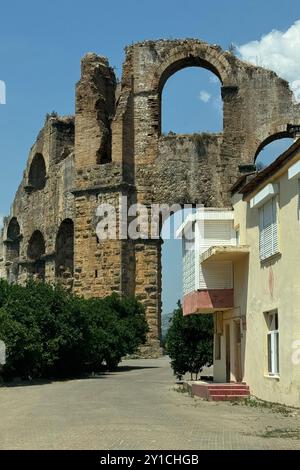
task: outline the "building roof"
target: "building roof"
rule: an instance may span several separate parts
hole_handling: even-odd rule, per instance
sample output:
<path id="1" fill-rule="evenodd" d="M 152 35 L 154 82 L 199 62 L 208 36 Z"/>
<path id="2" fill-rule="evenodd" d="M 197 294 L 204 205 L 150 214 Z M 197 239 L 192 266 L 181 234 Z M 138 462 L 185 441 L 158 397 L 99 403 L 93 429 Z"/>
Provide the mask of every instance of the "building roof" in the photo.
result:
<path id="1" fill-rule="evenodd" d="M 239 190 L 243 187 L 259 173 L 256 171 L 245 174 L 244 174 L 238 178 L 236 182 L 234 183 L 230 189 L 231 193 L 232 194 L 233 194 L 240 191 Z"/>
<path id="2" fill-rule="evenodd" d="M 236 192 L 238 189 L 241 194 L 247 195 L 252 192 L 265 181 L 275 174 L 289 162 L 293 158 L 295 154 L 300 148 L 300 138 L 268 166 L 259 172 L 255 174 L 249 181 L 245 180 L 245 184 L 243 186 L 241 180 L 239 185 L 239 179 L 232 188 L 232 192 Z M 246 175 L 246 177 L 250 175 Z"/>

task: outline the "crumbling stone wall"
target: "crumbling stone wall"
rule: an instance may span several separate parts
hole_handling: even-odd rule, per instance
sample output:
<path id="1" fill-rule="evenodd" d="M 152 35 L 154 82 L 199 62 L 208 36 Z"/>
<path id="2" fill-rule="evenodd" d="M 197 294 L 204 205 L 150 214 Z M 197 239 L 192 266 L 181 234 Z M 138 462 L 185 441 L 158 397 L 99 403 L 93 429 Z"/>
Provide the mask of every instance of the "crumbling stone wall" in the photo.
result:
<path id="1" fill-rule="evenodd" d="M 24 282 L 30 274 L 34 272 L 34 265 L 38 261 L 40 265 L 45 264 L 45 277 L 46 281 L 53 281 L 55 274 L 55 247 L 56 235 L 63 220 L 67 218 L 74 219 L 75 210 L 74 197 L 70 192 L 75 183 L 74 158 L 74 117 L 61 118 L 56 116 L 48 118 L 29 154 L 28 162 L 25 170 L 23 179 L 20 185 L 13 203 L 10 216 L 5 219 L 2 237 L 3 248 L 2 263 L 2 273 L 9 279 Z M 9 235 L 10 222 L 14 217 L 20 226 L 18 269 L 16 270 L 9 255 L 12 242 Z M 44 160 L 46 170 L 45 185 L 33 186 L 29 176 L 32 164 L 37 155 Z M 31 258 L 29 248 L 31 239 L 36 230 L 42 234 L 45 244 L 45 253 L 40 260 Z"/>
<path id="2" fill-rule="evenodd" d="M 38 229 L 45 239 L 45 253 L 39 261 L 45 263 L 45 279 L 52 282 L 60 273 L 59 262 L 64 270 L 61 254 L 56 253 L 57 237 L 62 223 L 68 219 L 74 224 L 74 263 L 70 262 L 70 252 L 66 256 L 68 263 L 66 285 L 79 294 L 86 296 L 103 296 L 115 291 L 123 295 L 137 295 L 145 305 L 150 330 L 148 343 L 142 352 L 153 356 L 160 353 L 161 271 L 161 240 L 96 240 L 96 209 L 100 203 L 112 203 L 116 208 L 119 216 L 119 198 L 126 195 L 131 203 L 200 204 L 221 207 L 230 203 L 229 189 L 246 165 L 252 164 L 258 151 L 264 144 L 281 137 L 289 136 L 287 124 L 300 124 L 300 104 L 295 104 L 287 83 L 272 72 L 240 61 L 233 55 L 214 45 L 209 45 L 197 39 L 148 41 L 135 44 L 127 48 L 121 81 L 118 85 L 114 72 L 106 58 L 88 54 L 82 60 L 81 77 L 76 89 L 76 108 L 75 117 L 64 118 L 53 115 L 49 117 L 30 152 L 27 166 L 10 215 L 5 221 L 2 239 L 0 243 L 0 275 L 23 282 L 32 273 L 32 261 L 28 256 L 28 244 L 33 233 Z M 164 85 L 170 76 L 185 67 L 198 66 L 211 70 L 221 81 L 224 116 L 224 131 L 217 134 L 161 135 L 161 96 Z M 45 165 L 45 185 L 35 189 L 30 183 L 29 178 L 31 166 L 37 155 L 42 155 Z M 9 260 L 10 241 L 7 232 L 10 221 L 15 217 L 20 227 L 18 260 Z"/>

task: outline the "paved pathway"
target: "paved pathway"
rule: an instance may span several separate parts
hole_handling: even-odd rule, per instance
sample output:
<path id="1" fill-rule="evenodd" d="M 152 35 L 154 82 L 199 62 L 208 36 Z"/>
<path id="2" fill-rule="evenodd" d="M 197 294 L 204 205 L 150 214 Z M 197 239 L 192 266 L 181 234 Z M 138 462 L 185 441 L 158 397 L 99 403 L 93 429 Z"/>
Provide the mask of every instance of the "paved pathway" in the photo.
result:
<path id="1" fill-rule="evenodd" d="M 118 372 L 98 378 L 65 381 L 43 384 L 0 387 L 0 449 L 7 449 L 160 449 L 296 449 L 300 449 L 300 440 L 287 438 L 270 438 L 257 436 L 265 433 L 267 429 L 300 429 L 300 415 L 286 417 L 274 412 L 227 403 L 207 403 L 174 390 L 174 378 L 170 370 L 167 358 L 153 360 L 133 360 L 123 362 Z"/>

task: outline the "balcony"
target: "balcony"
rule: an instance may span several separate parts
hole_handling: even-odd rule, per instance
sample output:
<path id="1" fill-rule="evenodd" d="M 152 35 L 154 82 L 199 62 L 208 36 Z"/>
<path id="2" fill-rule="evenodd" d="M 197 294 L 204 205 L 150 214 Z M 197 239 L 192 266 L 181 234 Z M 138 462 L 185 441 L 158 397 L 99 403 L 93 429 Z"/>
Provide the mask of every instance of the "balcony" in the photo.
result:
<path id="1" fill-rule="evenodd" d="M 214 313 L 219 311 L 223 311 L 232 309 L 234 305 L 234 292 L 233 288 L 229 289 L 211 289 L 199 290 L 186 294 L 183 298 L 183 315 L 198 314 L 203 314 Z"/>
<path id="2" fill-rule="evenodd" d="M 200 255 L 200 262 L 202 265 L 209 262 L 230 261 L 235 262 L 247 257 L 249 254 L 249 246 L 245 245 L 234 246 L 232 245 L 227 245 L 225 246 L 213 246 L 211 247 Z"/>
<path id="3" fill-rule="evenodd" d="M 233 267 L 235 262 L 245 259 L 246 260 L 249 254 L 249 246 L 219 245 L 221 246 L 213 246 L 200 254 L 198 274 L 199 274 L 198 283 L 199 288 L 184 295 L 183 302 L 183 311 L 184 315 L 195 314 L 203 314 L 212 313 L 229 310 L 234 307 Z"/>

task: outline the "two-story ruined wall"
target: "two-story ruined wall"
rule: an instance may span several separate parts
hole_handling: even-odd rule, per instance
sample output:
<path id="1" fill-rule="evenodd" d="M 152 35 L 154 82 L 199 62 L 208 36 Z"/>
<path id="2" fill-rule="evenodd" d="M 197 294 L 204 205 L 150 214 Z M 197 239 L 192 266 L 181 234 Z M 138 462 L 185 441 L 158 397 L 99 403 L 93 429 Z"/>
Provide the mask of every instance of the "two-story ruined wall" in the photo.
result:
<path id="1" fill-rule="evenodd" d="M 74 119 L 70 117 L 62 118 L 56 116 L 47 118 L 44 126 L 30 152 L 23 179 L 19 187 L 11 209 L 10 216 L 5 219 L 3 233 L 3 256 L 2 269 L 9 280 L 23 282 L 31 275 L 50 281 L 55 279 L 55 270 L 57 238 L 61 224 L 65 221 L 73 221 L 75 212 L 74 196 L 69 192 L 74 186 L 75 179 L 74 164 Z M 61 272 L 62 280 L 72 286 L 72 271 L 67 274 Z"/>
<path id="2" fill-rule="evenodd" d="M 110 204 L 116 208 L 118 223 L 120 197 L 128 197 L 128 204 L 142 203 L 149 207 L 152 203 L 175 204 L 200 204 L 217 207 L 227 206 L 230 201 L 229 188 L 243 170 L 243 165 L 252 164 L 257 153 L 265 144 L 277 138 L 288 136 L 287 124 L 300 124 L 300 105 L 295 104 L 287 83 L 270 71 L 242 62 L 233 55 L 216 46 L 192 39 L 147 41 L 127 47 L 121 82 L 118 85 L 114 72 L 106 58 L 88 54 L 82 59 L 81 76 L 76 88 L 76 104 L 75 119 L 53 117 L 48 120 L 30 153 L 28 164 L 9 217 L 5 220 L 2 271 L 13 280 L 17 277 L 22 281 L 30 275 L 44 276 L 46 280 L 62 279 L 78 293 L 87 296 L 103 296 L 115 291 L 125 295 L 137 295 L 145 305 L 150 331 L 145 354 L 156 355 L 160 350 L 161 272 L 161 239 L 117 239 L 99 240 L 96 235 L 97 209 L 101 204 Z M 192 66 L 205 67 L 220 79 L 224 112 L 223 132 L 217 134 L 161 135 L 161 97 L 164 85 L 170 76 L 183 68 Z M 46 176 L 45 184 L 39 180 L 39 171 Z M 41 154 L 44 160 L 45 170 L 41 164 Z"/>

